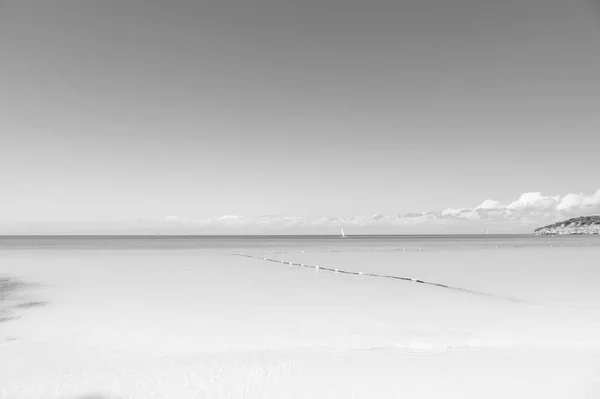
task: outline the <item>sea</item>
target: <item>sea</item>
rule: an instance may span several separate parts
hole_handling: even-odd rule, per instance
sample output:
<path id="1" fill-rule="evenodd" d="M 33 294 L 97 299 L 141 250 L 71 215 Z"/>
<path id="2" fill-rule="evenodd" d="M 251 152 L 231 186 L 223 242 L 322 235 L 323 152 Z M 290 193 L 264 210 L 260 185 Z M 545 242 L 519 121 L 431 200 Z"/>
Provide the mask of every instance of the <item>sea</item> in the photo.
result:
<path id="1" fill-rule="evenodd" d="M 378 248 L 391 250 L 401 248 L 428 250 L 471 249 L 492 247 L 513 248 L 527 248 L 561 246 L 571 247 L 584 246 L 600 246 L 600 235 L 558 235 L 504 234 L 500 235 L 490 234 L 456 235 L 350 235 L 345 238 L 335 235 L 22 235 L 0 236 L 0 250 L 53 249 L 221 249 L 234 251 L 241 248 L 317 248 L 343 248 L 347 250 L 360 250 Z"/>

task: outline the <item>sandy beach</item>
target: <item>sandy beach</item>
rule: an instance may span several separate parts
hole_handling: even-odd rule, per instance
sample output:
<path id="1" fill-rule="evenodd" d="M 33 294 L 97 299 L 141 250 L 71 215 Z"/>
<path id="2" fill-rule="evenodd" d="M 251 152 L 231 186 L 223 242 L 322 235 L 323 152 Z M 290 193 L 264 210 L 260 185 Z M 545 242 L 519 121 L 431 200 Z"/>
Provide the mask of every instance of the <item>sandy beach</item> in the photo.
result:
<path id="1" fill-rule="evenodd" d="M 600 248 L 597 241 L 564 240 L 553 245 L 508 245 L 506 240 L 497 248 L 489 243 L 472 245 L 370 241 L 342 242 L 288 242 L 259 241 L 192 248 L 185 244 L 114 247 L 64 247 L 54 244 L 32 248 L 13 245 L 0 251 L 0 277 L 21 284 L 5 296 L 0 305 L 6 318 L 0 325 L 0 398 L 315 398 L 319 397 L 388 398 L 600 398 L 600 295 L 595 287 L 600 271 L 596 266 Z M 287 262 L 362 272 L 406 276 L 486 293 L 482 295 L 416 283 L 361 275 L 349 275 L 291 265 Z M 285 264 L 234 255 L 241 253 L 279 259 Z"/>

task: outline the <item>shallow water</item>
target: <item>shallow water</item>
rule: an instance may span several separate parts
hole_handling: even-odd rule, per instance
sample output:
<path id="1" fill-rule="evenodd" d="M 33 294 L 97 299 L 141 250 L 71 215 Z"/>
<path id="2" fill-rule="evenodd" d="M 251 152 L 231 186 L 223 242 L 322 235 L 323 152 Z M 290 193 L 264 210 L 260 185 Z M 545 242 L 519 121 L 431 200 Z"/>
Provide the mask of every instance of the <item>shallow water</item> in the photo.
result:
<path id="1" fill-rule="evenodd" d="M 0 242 L 0 274 L 29 284 L 0 305 L 17 318 L 0 324 L 0 398 L 70 398 L 95 393 L 117 397 L 374 397 L 440 397 L 597 398 L 600 378 L 600 300 L 595 284 L 600 276 L 595 263 L 600 253 L 598 237 L 538 237 L 522 236 L 337 238 L 331 237 L 196 238 L 162 237 L 144 238 L 3 238 Z M 234 255 L 241 252 L 293 262 L 350 270 L 412 277 L 492 294 L 487 296 L 396 280 L 340 274 Z M 36 307 L 18 306 L 28 303 L 45 303 Z"/>

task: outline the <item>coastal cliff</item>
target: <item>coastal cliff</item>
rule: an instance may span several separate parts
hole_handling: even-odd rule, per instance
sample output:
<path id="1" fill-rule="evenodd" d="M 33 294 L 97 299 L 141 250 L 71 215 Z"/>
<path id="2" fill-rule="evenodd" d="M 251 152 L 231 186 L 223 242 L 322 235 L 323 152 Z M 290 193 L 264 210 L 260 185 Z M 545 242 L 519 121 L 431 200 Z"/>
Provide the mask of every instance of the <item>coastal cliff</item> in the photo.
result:
<path id="1" fill-rule="evenodd" d="M 553 234 L 562 235 L 587 234 L 600 234 L 600 216 L 586 216 L 571 219 L 546 226 L 534 230 L 534 235 L 555 235 Z"/>

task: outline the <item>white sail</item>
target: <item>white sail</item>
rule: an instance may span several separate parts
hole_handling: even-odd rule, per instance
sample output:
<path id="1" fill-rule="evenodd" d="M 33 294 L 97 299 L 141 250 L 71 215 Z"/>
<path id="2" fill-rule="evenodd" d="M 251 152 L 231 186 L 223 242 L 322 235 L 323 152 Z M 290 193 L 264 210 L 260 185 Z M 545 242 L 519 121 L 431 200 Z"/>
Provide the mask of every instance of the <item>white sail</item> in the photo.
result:
<path id="1" fill-rule="evenodd" d="M 346 236 L 344 232 L 343 227 L 341 230 L 341 234 L 342 238 L 346 238 Z"/>

